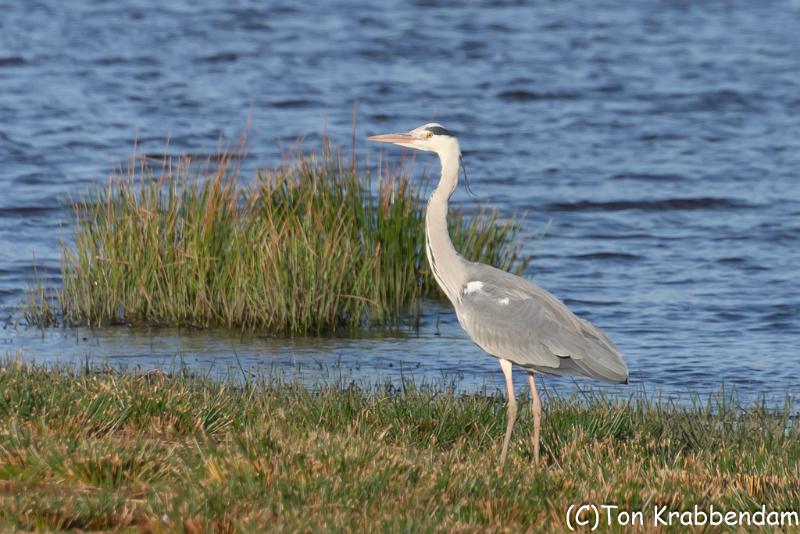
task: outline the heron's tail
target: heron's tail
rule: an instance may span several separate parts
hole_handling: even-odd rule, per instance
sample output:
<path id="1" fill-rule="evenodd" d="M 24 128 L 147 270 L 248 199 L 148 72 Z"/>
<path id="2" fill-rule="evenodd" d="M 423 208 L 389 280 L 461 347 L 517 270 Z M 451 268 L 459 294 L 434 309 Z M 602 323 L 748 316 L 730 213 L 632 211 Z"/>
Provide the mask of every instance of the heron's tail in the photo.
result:
<path id="1" fill-rule="evenodd" d="M 581 370 L 581 374 L 613 383 L 628 383 L 629 372 L 619 349 L 602 330 L 584 319 L 580 319 L 581 333 L 588 346 L 585 357 L 574 361 L 576 366 Z"/>

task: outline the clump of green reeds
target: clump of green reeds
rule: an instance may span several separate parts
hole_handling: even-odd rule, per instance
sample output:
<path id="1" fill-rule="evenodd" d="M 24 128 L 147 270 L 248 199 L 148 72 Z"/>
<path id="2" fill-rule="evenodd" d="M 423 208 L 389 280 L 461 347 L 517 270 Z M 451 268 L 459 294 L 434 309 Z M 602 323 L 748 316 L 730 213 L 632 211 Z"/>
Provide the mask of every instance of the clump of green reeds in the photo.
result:
<path id="1" fill-rule="evenodd" d="M 143 158 L 89 196 L 74 203 L 75 223 L 74 244 L 63 247 L 63 287 L 57 291 L 60 313 L 65 322 L 87 324 L 142 323 L 263 329 L 277 333 L 315 333 L 377 322 L 397 321 L 414 308 L 421 297 L 439 295 L 424 256 L 423 189 L 412 182 L 408 172 L 383 170 L 375 180 L 326 144 L 322 150 L 310 153 L 294 152 L 281 167 L 259 171 L 251 181 L 242 180 L 234 156 L 225 152 L 200 172 L 187 159 L 155 165 Z M 516 218 L 502 223 L 496 212 L 483 212 L 469 219 L 457 211 L 452 218 L 451 234 L 456 245 L 466 257 L 517 272 L 523 271 L 527 263 L 514 241 L 520 226 Z M 51 322 L 54 314 L 42 297 L 28 307 L 30 321 L 40 324 Z"/>
<path id="2" fill-rule="evenodd" d="M 667 505 L 671 511 L 713 507 L 724 510 L 796 510 L 800 497 L 800 434 L 791 403 L 776 412 L 757 406 L 740 409 L 732 396 L 680 405 L 639 394 L 617 401 L 598 393 L 545 399 L 540 466 L 532 464 L 532 421 L 523 397 L 504 475 L 495 473 L 506 422 L 504 396 L 458 395 L 445 384 L 422 388 L 407 382 L 404 387 L 326 385 L 313 389 L 265 375 L 244 383 L 210 380 L 183 372 L 118 373 L 108 369 L 49 369 L 12 362 L 0 363 L 0 531 L 95 530 L 161 532 L 405 531 L 412 532 L 569 532 L 565 513 L 575 503 L 613 504 L 627 511 L 642 510 L 651 520 L 653 505 Z M 679 524 L 662 531 L 685 532 Z"/>

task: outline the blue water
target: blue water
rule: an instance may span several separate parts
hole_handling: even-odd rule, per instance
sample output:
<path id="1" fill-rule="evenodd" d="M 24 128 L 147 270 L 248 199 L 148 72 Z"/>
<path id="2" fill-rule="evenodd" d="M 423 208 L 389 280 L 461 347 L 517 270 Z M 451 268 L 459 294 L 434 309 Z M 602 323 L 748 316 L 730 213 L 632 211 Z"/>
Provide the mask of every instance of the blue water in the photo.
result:
<path id="1" fill-rule="evenodd" d="M 356 379 L 396 379 L 402 373 L 424 380 L 453 377 L 466 389 L 500 385 L 498 364 L 471 345 L 446 306 L 428 306 L 420 331 L 378 337 L 294 340 L 224 333 L 115 328 L 96 330 L 27 330 L 14 324 L 34 260 L 45 279 L 57 280 L 61 239 L 69 240 L 68 196 L 83 194 L 129 156 L 135 138 L 144 153 L 174 153 L 210 154 L 221 143 L 235 143 L 250 117 L 248 166 L 277 164 L 281 147 L 302 136 L 307 147 L 318 146 L 323 129 L 349 146 L 353 105 L 358 103 L 357 151 L 377 150 L 364 142 L 365 135 L 409 129 L 434 119 L 459 133 L 475 199 L 459 190 L 453 200 L 467 208 L 496 207 L 504 212 L 529 211 L 522 240 L 535 257 L 528 274 L 582 315 L 604 327 L 623 350 L 635 387 L 677 395 L 714 392 L 724 383 L 750 398 L 797 394 L 800 371 L 800 185 L 800 0 L 658 1 L 461 2 L 344 2 L 176 2 L 16 1 L 0 1 L 0 302 L 4 323 L 0 352 L 46 362 L 104 361 L 127 367 L 165 365 L 178 360 L 201 371 L 267 368 L 315 382 L 337 373 Z M 435 160 L 421 154 L 416 172 L 437 172 Z M 547 379 L 550 388 L 572 388 L 572 381 Z M 545 239 L 537 238 L 551 219 Z"/>

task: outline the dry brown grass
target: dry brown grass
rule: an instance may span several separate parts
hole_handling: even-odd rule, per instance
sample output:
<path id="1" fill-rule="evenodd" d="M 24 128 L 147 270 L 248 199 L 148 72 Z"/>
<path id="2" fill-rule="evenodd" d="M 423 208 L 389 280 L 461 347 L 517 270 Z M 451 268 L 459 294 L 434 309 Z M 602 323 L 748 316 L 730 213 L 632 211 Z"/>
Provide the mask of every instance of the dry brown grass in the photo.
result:
<path id="1" fill-rule="evenodd" d="M 778 414 L 759 409 L 737 410 L 722 405 L 677 407 L 641 398 L 616 403 L 602 397 L 550 399 L 545 408 L 542 466 L 532 466 L 528 411 L 522 408 L 505 475 L 499 477 L 495 469 L 505 422 L 503 399 L 407 387 L 403 392 L 380 387 L 371 389 L 325 387 L 318 391 L 269 379 L 243 385 L 205 380 L 181 373 L 169 375 L 130 375 L 111 372 L 47 370 L 11 363 L 0 370 L 0 529 L 97 529 L 151 532 L 357 531 L 470 532 L 565 532 L 565 513 L 572 503 L 612 503 L 628 510 L 643 510 L 648 518 L 655 503 L 679 510 L 713 505 L 722 510 L 797 509 L 800 498 L 800 439 L 789 408 Z M 657 529 L 648 523 L 644 531 L 684 531 L 683 526 Z"/>

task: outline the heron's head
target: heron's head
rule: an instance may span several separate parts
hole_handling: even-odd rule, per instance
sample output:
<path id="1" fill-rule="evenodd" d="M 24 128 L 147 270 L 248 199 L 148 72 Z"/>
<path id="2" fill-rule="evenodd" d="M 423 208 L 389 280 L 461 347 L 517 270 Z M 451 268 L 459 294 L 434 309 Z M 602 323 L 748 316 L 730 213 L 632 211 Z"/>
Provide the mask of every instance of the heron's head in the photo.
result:
<path id="1" fill-rule="evenodd" d="M 369 141 L 390 143 L 405 147 L 419 150 L 435 152 L 441 155 L 445 151 L 454 151 L 460 155 L 460 151 L 458 141 L 454 134 L 444 128 L 441 124 L 435 123 L 429 123 L 408 132 L 402 133 L 396 133 L 371 136 L 367 138 Z"/>

